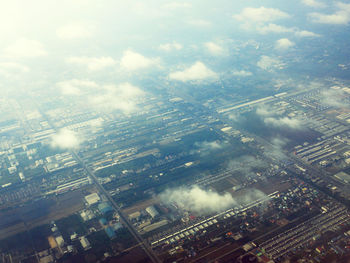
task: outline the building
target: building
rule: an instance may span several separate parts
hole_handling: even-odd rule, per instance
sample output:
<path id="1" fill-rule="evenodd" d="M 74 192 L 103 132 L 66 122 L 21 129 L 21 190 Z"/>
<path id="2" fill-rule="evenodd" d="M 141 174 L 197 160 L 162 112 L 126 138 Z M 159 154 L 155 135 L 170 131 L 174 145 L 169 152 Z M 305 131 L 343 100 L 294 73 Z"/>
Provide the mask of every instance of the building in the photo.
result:
<path id="1" fill-rule="evenodd" d="M 83 221 L 87 221 L 92 219 L 96 216 L 94 214 L 91 210 L 83 210 L 80 214 L 80 215 L 83 220 Z"/>
<path id="2" fill-rule="evenodd" d="M 98 194 L 96 193 L 92 193 L 92 194 L 85 196 L 85 199 L 88 205 L 92 205 L 98 203 L 100 200 L 100 198 Z"/>
<path id="3" fill-rule="evenodd" d="M 339 181 L 345 184 L 349 184 L 350 182 L 350 175 L 344 172 L 340 172 L 334 175 L 334 177 Z"/>
<path id="4" fill-rule="evenodd" d="M 168 220 L 164 219 L 165 220 L 162 220 L 152 224 L 150 224 L 142 228 L 142 231 L 145 233 L 149 232 L 166 225 L 169 223 Z"/>
<path id="5" fill-rule="evenodd" d="M 52 249 L 57 248 L 57 243 L 54 237 L 53 236 L 49 236 L 48 239 L 49 244 L 51 248 Z"/>
<path id="6" fill-rule="evenodd" d="M 114 211 L 112 210 L 114 209 L 110 206 L 108 202 L 105 202 L 101 203 L 98 205 L 98 209 L 102 214 L 106 214 L 106 213 Z"/>
<path id="7" fill-rule="evenodd" d="M 110 227 L 105 228 L 105 231 L 108 237 L 111 239 L 115 238 L 116 236 L 115 232 L 113 228 L 109 226 Z"/>
<path id="8" fill-rule="evenodd" d="M 100 220 L 99 218 L 99 224 L 100 222 L 101 226 L 106 226 L 108 223 L 106 219 L 105 218 L 101 218 Z"/>
<path id="9" fill-rule="evenodd" d="M 64 240 L 61 234 L 59 237 L 58 235 L 55 239 L 58 246 L 61 247 L 64 245 Z"/>
<path id="10" fill-rule="evenodd" d="M 139 220 L 139 219 L 141 215 L 142 214 L 138 211 L 135 212 L 128 215 L 130 221 L 131 220 Z"/>
<path id="11" fill-rule="evenodd" d="M 123 226 L 120 222 L 117 222 L 117 223 L 113 225 L 114 232 L 115 231 L 116 231 L 124 227 Z"/>
<path id="12" fill-rule="evenodd" d="M 145 209 L 148 214 L 153 218 L 154 218 L 159 215 L 159 213 L 154 206 L 150 206 Z"/>
<path id="13" fill-rule="evenodd" d="M 84 250 L 87 250 L 91 248 L 90 241 L 89 243 L 88 239 L 84 236 L 80 238 L 80 242 Z"/>

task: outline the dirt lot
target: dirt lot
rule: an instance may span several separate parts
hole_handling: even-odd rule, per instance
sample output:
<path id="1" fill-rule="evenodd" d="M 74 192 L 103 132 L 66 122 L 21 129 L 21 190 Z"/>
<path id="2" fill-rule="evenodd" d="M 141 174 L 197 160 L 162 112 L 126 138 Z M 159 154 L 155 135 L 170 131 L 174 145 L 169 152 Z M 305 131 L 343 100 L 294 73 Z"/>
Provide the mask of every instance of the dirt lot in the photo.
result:
<path id="1" fill-rule="evenodd" d="M 2 239 L 27 230 L 43 224 L 49 223 L 53 220 L 57 220 L 74 213 L 84 208 L 84 198 L 86 191 L 91 190 L 91 186 L 88 188 L 84 188 L 56 196 L 52 196 L 31 202 L 19 207 L 8 209 L 4 211 L 0 211 L 0 239 Z"/>
<path id="2" fill-rule="evenodd" d="M 152 198 L 150 199 L 149 199 L 139 202 L 132 206 L 122 210 L 124 214 L 128 215 L 137 211 L 142 210 L 148 207 L 149 206 L 153 205 L 160 202 L 159 201 L 157 198 Z"/>

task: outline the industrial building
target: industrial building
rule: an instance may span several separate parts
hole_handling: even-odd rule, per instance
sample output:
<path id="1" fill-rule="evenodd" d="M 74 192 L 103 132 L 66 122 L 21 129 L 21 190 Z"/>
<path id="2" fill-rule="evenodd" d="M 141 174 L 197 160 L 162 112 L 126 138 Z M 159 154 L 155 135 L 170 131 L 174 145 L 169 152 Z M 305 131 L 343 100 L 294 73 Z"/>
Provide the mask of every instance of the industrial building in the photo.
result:
<path id="1" fill-rule="evenodd" d="M 100 198 L 98 194 L 96 193 L 92 193 L 92 194 L 85 196 L 85 199 L 88 205 L 92 205 L 98 203 L 100 200 Z"/>
<path id="2" fill-rule="evenodd" d="M 84 250 L 87 250 L 91 248 L 91 246 L 89 240 L 84 236 L 79 239 L 82 247 L 83 247 Z"/>

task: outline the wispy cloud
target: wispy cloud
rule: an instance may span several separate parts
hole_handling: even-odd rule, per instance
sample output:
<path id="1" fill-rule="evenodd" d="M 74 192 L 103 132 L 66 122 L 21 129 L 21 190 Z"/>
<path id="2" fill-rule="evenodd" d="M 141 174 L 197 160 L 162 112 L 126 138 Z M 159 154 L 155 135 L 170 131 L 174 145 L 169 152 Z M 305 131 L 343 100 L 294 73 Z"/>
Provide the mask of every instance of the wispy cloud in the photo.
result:
<path id="1" fill-rule="evenodd" d="M 232 74 L 235 76 L 241 77 L 245 77 L 252 76 L 252 72 L 244 70 L 235 70 L 237 71 L 233 71 Z"/>
<path id="2" fill-rule="evenodd" d="M 183 47 L 184 46 L 176 42 L 171 42 L 173 43 L 168 43 L 159 45 L 159 49 L 163 51 L 167 51 L 168 52 L 174 50 L 181 50 Z"/>
<path id="3" fill-rule="evenodd" d="M 227 167 L 228 170 L 237 171 L 241 173 L 245 176 L 252 176 L 256 170 L 262 169 L 267 167 L 267 166 L 266 162 L 262 161 L 261 159 L 257 159 L 257 158 L 251 155 L 244 155 L 229 161 Z"/>
<path id="4" fill-rule="evenodd" d="M 273 117 L 268 117 L 264 119 L 264 122 L 269 125 L 271 125 L 275 127 L 286 127 L 294 129 L 304 129 L 303 122 L 300 120 L 296 118 L 283 117 L 279 118 Z"/>
<path id="5" fill-rule="evenodd" d="M 22 58 L 32 58 L 46 56 L 47 52 L 44 47 L 42 43 L 36 40 L 33 40 L 24 38 L 20 38 L 12 44 L 7 47 L 4 51 L 5 52 L 5 56 L 9 57 Z"/>
<path id="6" fill-rule="evenodd" d="M 315 23 L 326 24 L 341 25 L 345 25 L 349 23 L 350 21 L 350 4 L 340 3 L 342 2 L 336 2 L 335 6 L 339 9 L 335 12 L 330 14 L 321 13 L 317 12 L 311 13 L 308 15 L 311 21 Z"/>
<path id="7" fill-rule="evenodd" d="M 264 153 L 264 154 L 277 160 L 282 160 L 286 158 L 285 151 L 284 153 L 284 148 L 288 142 L 288 140 L 284 138 L 280 138 L 276 137 L 277 138 L 273 138 L 270 145 L 265 148 Z"/>
<path id="8" fill-rule="evenodd" d="M 299 37 L 316 37 L 320 35 L 309 31 L 299 29 L 296 27 L 289 27 L 281 25 L 274 23 L 276 21 L 289 18 L 292 16 L 285 12 L 275 8 L 271 8 L 261 7 L 257 8 L 247 7 L 242 10 L 240 14 L 233 15 L 233 18 L 242 23 L 242 28 L 246 30 L 253 30 L 261 34 L 268 34 L 273 33 L 277 34 L 286 33 L 293 33 Z"/>
<path id="9" fill-rule="evenodd" d="M 303 121 L 296 117 L 292 118 L 288 117 L 281 117 L 276 114 L 273 109 L 265 105 L 261 106 L 256 109 L 256 114 L 261 117 L 265 124 L 275 127 L 280 128 L 289 128 L 293 129 L 300 130 L 305 128 L 304 123 Z"/>
<path id="10" fill-rule="evenodd" d="M 241 13 L 232 16 L 237 20 L 246 23 L 253 23 L 269 22 L 281 19 L 289 18 L 290 16 L 289 14 L 278 9 L 274 8 L 268 8 L 261 6 L 263 7 L 256 8 L 248 7 L 243 9 Z"/>
<path id="11" fill-rule="evenodd" d="M 94 27 L 77 23 L 73 23 L 71 24 L 67 24 L 60 27 L 56 30 L 56 34 L 58 38 L 66 40 L 78 39 L 82 39 L 92 37 L 94 34 Z"/>
<path id="12" fill-rule="evenodd" d="M 268 71 L 272 71 L 276 69 L 278 69 L 282 66 L 282 62 L 277 58 L 272 57 L 264 55 L 262 56 L 261 56 L 259 61 L 257 62 L 257 66 L 262 69 Z"/>
<path id="13" fill-rule="evenodd" d="M 204 45 L 206 49 L 207 49 L 209 53 L 215 56 L 217 56 L 224 55 L 225 53 L 225 49 L 223 47 L 216 43 L 212 42 L 206 42 Z"/>
<path id="14" fill-rule="evenodd" d="M 333 107 L 346 108 L 350 108 L 349 102 L 344 99 L 349 95 L 344 92 L 343 90 L 339 88 L 340 89 L 331 89 L 323 90 L 321 93 L 321 102 L 326 105 L 329 106 Z"/>
<path id="15" fill-rule="evenodd" d="M 18 74 L 22 74 L 30 71 L 30 69 L 26 66 L 20 63 L 14 62 L 0 62 L 0 74 L 3 76 L 8 78 L 18 76 Z"/>
<path id="16" fill-rule="evenodd" d="M 309 31 L 303 30 L 299 30 L 301 31 L 296 31 L 295 34 L 295 36 L 300 37 L 320 37 L 320 35 L 316 33 Z"/>
<path id="17" fill-rule="evenodd" d="M 319 8 L 324 8 L 328 6 L 324 3 L 319 1 L 313 0 L 302 0 L 301 2 L 305 5 L 310 6 L 308 7 Z"/>
<path id="18" fill-rule="evenodd" d="M 69 80 L 67 80 L 56 83 L 56 87 L 60 89 L 63 95 L 81 95 L 84 91 L 85 89 L 92 88 L 97 88 L 98 86 L 95 82 L 87 80 L 73 79 Z"/>
<path id="19" fill-rule="evenodd" d="M 200 27 L 209 27 L 213 24 L 210 21 L 202 19 L 191 19 L 187 21 L 188 24 L 193 26 Z"/>
<path id="20" fill-rule="evenodd" d="M 279 25 L 273 23 L 269 23 L 269 24 L 258 27 L 257 26 L 257 30 L 262 34 L 273 33 L 281 33 L 294 32 L 294 28 L 291 28 Z"/>
<path id="21" fill-rule="evenodd" d="M 225 143 L 218 141 L 204 141 L 200 142 L 197 142 L 193 145 L 198 149 L 195 151 L 190 152 L 193 153 L 198 153 L 202 156 L 208 155 L 214 151 L 216 151 L 224 148 L 225 147 Z"/>
<path id="22" fill-rule="evenodd" d="M 112 67 L 116 65 L 116 61 L 113 58 L 109 57 L 87 57 L 84 56 L 80 57 L 70 57 L 65 61 L 69 64 L 72 64 L 85 67 L 90 71 L 99 71 L 105 69 L 109 67 Z"/>
<path id="23" fill-rule="evenodd" d="M 182 2 L 172 1 L 174 2 L 170 2 L 163 5 L 163 8 L 172 10 L 177 9 L 187 9 L 192 7 L 191 3 L 186 2 Z"/>

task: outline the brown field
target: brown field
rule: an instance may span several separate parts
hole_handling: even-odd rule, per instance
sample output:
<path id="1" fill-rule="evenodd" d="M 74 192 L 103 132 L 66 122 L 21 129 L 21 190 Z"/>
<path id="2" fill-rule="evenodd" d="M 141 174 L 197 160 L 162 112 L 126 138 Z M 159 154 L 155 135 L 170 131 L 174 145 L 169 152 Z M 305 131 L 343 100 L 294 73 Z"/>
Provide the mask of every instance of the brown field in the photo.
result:
<path id="1" fill-rule="evenodd" d="M 28 203 L 23 206 L 14 208 L 4 211 L 0 211 L 0 229 L 0 239 L 6 238 L 21 232 L 23 232 L 33 228 L 70 215 L 84 208 L 84 201 L 83 199 L 87 191 L 92 191 L 91 186 L 89 186 L 84 188 L 69 192 L 56 196 L 51 196 L 34 202 Z"/>
<path id="2" fill-rule="evenodd" d="M 142 210 L 148 207 L 149 206 L 159 203 L 159 200 L 156 198 L 152 198 L 144 200 L 140 202 L 139 202 L 132 206 L 124 209 L 121 211 L 125 214 L 128 215 L 137 211 Z"/>

